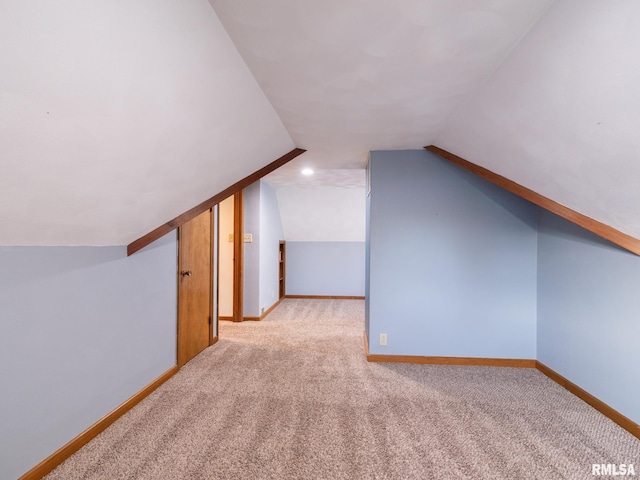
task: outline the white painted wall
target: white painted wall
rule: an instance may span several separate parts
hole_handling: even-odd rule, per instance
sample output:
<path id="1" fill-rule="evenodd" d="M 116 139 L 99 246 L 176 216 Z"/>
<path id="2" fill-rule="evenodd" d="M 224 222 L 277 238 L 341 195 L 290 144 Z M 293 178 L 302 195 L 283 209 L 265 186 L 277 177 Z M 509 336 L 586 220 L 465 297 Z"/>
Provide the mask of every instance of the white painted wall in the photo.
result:
<path id="1" fill-rule="evenodd" d="M 291 150 L 294 144 L 207 0 L 91 0 L 58 0 L 52 3 L 35 0 L 9 0 L 0 2 L 0 222 L 11 227 L 0 230 L 0 245 L 124 245 L 189 209 Z"/>
<path id="2" fill-rule="evenodd" d="M 313 187 L 285 187 L 277 189 L 277 198 L 286 241 L 308 241 L 365 242 L 365 187 L 346 188 L 325 186 Z"/>

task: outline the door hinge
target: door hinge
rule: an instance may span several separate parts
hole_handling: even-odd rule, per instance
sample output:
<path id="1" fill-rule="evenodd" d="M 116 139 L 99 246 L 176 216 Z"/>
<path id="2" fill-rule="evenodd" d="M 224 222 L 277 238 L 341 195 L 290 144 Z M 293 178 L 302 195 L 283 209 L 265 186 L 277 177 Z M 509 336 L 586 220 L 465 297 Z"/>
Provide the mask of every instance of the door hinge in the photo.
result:
<path id="1" fill-rule="evenodd" d="M 208 318 L 208 324 L 211 325 L 212 323 L 212 318 L 210 315 Z"/>

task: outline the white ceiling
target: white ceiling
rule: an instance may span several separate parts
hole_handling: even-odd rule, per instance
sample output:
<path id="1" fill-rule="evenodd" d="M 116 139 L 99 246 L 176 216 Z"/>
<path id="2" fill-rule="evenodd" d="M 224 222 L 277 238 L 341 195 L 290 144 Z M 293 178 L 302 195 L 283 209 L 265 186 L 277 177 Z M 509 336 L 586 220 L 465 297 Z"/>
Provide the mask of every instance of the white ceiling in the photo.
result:
<path id="1" fill-rule="evenodd" d="M 365 187 L 339 187 L 328 185 L 316 185 L 314 186 L 285 186 L 278 188 L 276 192 L 285 239 L 289 242 L 298 241 L 361 242 L 365 241 L 366 204 Z"/>
<path id="2" fill-rule="evenodd" d="M 297 146 L 310 150 L 339 151 L 359 151 L 362 163 L 368 150 L 419 148 L 429 143 L 441 129 L 444 121 L 465 96 L 484 82 L 549 4 L 551 0 L 531 0 L 524 2 L 508 0 L 404 0 L 393 2 L 382 0 L 325 0 L 317 2 L 302 2 L 298 0 L 209 0 L 240 52 L 282 120 Z"/>
<path id="3" fill-rule="evenodd" d="M 305 188 L 322 186 L 346 188 L 365 188 L 366 180 L 365 170 L 360 168 L 356 169 L 315 169 L 311 176 L 306 176 L 301 174 L 302 169 L 307 167 L 303 166 L 298 168 L 298 163 L 295 158 L 292 162 L 291 168 L 281 168 L 264 177 L 264 180 L 276 190 L 281 188 L 290 187 L 296 187 Z"/>
<path id="4" fill-rule="evenodd" d="M 633 235 L 640 236 L 640 163 L 635 161 L 640 123 L 640 28 L 640 7 L 635 0 L 457 0 L 325 0 L 319 3 L 296 0 L 209 0 L 108 0 L 43 2 L 34 0 L 3 0 L 0 4 L 0 212 L 1 245 L 99 245 L 128 243 L 298 146 L 309 150 L 268 181 L 291 187 L 300 168 L 308 165 L 323 173 L 325 188 L 332 180 L 349 182 L 345 169 L 363 168 L 369 150 L 418 148 L 433 143 L 506 176 L 572 208 Z"/>
<path id="5" fill-rule="evenodd" d="M 264 180 L 275 189 L 285 238 L 288 241 L 306 241 L 365 242 L 366 200 L 366 171 L 361 168 L 331 168 L 305 158 L 306 153 L 266 176 Z M 300 175 L 303 168 L 312 168 L 315 172 L 310 176 Z"/>

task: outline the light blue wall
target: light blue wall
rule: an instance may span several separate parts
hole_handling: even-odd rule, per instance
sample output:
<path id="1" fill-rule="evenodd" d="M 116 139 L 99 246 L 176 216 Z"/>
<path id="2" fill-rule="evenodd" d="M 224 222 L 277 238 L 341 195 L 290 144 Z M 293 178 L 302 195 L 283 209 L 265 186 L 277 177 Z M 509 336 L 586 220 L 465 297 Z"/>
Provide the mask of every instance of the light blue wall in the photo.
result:
<path id="1" fill-rule="evenodd" d="M 370 174 L 369 238 L 370 258 L 368 338 L 371 353 L 406 355 L 508 358 L 536 358 L 536 333 L 537 207 L 423 150 L 415 151 L 377 151 L 371 153 Z M 379 333 L 388 333 L 388 346 L 379 346 Z"/>
<path id="2" fill-rule="evenodd" d="M 627 252 L 571 223 L 548 212 L 541 212 L 539 224 L 538 281 L 538 360 L 634 421 L 640 423 L 640 285 L 640 257 Z"/>
<path id="3" fill-rule="evenodd" d="M 260 267 L 261 223 L 260 212 L 261 214 L 261 192 L 260 182 L 256 182 L 244 189 L 244 230 L 245 234 L 252 234 L 252 243 L 244 243 L 244 286 L 243 300 L 244 317 L 249 316 L 256 317 L 260 315 Z"/>
<path id="4" fill-rule="evenodd" d="M 365 206 L 365 214 L 366 218 L 365 223 L 365 333 L 368 339 L 369 336 L 370 326 L 369 320 L 370 318 L 370 243 L 370 235 L 371 231 L 370 224 L 370 195 L 368 191 L 368 184 L 367 187 L 367 192 Z M 369 176 L 367 172 L 367 182 L 369 182 L 368 178 Z M 366 168 L 369 169 L 369 164 Z"/>
<path id="5" fill-rule="evenodd" d="M 1 307 L 0 362 L 0 479 L 13 479 L 23 474 L 176 364 L 176 236 L 173 232 L 131 257 L 126 258 L 126 247 L 0 247 L 0 303 Z"/>
<path id="6" fill-rule="evenodd" d="M 267 310 L 278 301 L 279 289 L 279 241 L 285 239 L 275 190 L 265 182 L 261 181 L 260 186 L 260 300 L 261 309 Z"/>
<path id="7" fill-rule="evenodd" d="M 365 287 L 365 242 L 287 242 L 286 267 L 286 295 L 356 296 L 363 296 Z"/>
<path id="8" fill-rule="evenodd" d="M 252 242 L 244 244 L 244 317 L 256 317 L 262 315 L 262 307 L 266 310 L 272 306 L 278 299 L 278 283 L 279 241 L 284 239 L 282 225 L 275 190 L 264 182 L 260 181 L 251 185 L 244 190 L 244 229 L 246 234 L 251 233 L 253 237 Z"/>

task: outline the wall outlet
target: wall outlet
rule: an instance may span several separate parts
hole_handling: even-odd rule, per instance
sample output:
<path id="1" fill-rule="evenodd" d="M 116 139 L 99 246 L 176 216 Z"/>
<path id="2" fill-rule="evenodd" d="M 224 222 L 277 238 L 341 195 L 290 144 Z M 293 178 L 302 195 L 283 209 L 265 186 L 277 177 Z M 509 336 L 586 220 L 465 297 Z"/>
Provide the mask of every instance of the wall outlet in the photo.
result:
<path id="1" fill-rule="evenodd" d="M 379 345 L 382 346 L 386 346 L 387 344 L 387 334 L 385 333 L 380 333 L 379 336 Z"/>
<path id="2" fill-rule="evenodd" d="M 252 234 L 248 233 L 245 233 L 244 236 L 244 243 L 252 243 Z"/>

